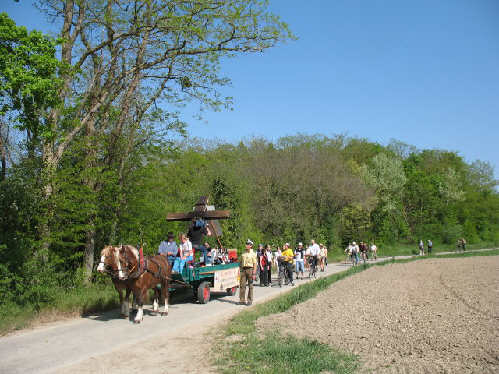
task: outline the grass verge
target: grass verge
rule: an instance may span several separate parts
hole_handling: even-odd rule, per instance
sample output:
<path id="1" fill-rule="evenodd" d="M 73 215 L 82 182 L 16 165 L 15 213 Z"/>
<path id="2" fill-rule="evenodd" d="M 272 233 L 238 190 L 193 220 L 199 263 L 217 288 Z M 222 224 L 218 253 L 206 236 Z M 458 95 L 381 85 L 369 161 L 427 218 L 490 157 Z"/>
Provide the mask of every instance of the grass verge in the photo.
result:
<path id="1" fill-rule="evenodd" d="M 78 288 L 67 291 L 62 290 L 56 294 L 55 300 L 48 305 L 44 305 L 38 310 L 30 306 L 23 306 L 13 303 L 4 304 L 0 306 L 0 335 L 4 335 L 13 331 L 33 326 L 39 323 L 48 322 L 70 317 L 85 315 L 91 313 L 108 310 L 118 307 L 119 303 L 116 291 L 111 284 L 106 284 Z"/>
<path id="2" fill-rule="evenodd" d="M 415 257 L 402 260 L 390 260 L 374 264 L 363 264 L 299 286 L 284 294 L 264 303 L 257 305 L 234 316 L 228 323 L 223 333 L 216 337 L 217 342 L 215 348 L 218 355 L 215 364 L 222 373 L 256 373 L 260 374 L 281 373 L 317 373 L 321 372 L 352 373 L 361 365 L 357 356 L 337 350 L 327 345 L 308 339 L 301 339 L 272 332 L 262 334 L 257 332 L 255 323 L 258 318 L 276 313 L 285 312 L 293 306 L 308 300 L 327 288 L 334 282 L 365 270 L 373 266 L 384 266 L 388 264 L 409 262 L 419 260 L 480 256 L 499 256 L 499 249 L 489 251 L 456 253 L 436 256 Z"/>

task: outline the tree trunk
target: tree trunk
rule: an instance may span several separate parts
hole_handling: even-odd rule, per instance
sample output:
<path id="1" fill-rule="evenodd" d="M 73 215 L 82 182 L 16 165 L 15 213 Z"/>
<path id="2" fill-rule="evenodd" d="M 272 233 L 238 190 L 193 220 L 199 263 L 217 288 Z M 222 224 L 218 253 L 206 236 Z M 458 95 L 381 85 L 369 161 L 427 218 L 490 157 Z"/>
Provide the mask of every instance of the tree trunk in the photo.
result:
<path id="1" fill-rule="evenodd" d="M 84 256 L 84 283 L 88 285 L 91 283 L 94 263 L 95 247 L 95 241 L 96 233 L 95 226 L 93 218 L 89 224 L 89 228 L 86 232 L 86 238 Z"/>
<path id="2" fill-rule="evenodd" d="M 6 145 L 4 141 L 3 140 L 2 134 L 0 132 L 0 150 L 1 164 L 0 177 L 0 181 L 1 181 L 5 180 L 6 176 L 7 162 L 6 163 L 7 156 Z M 1 126 L 0 129 L 1 131 Z"/>

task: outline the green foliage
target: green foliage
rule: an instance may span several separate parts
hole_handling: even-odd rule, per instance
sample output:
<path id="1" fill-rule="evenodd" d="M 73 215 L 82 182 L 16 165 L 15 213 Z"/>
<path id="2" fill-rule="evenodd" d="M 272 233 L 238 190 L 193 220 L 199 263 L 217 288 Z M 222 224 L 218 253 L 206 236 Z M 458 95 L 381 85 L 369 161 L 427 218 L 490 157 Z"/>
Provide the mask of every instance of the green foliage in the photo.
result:
<path id="1" fill-rule="evenodd" d="M 47 129 L 42 120 L 43 111 L 50 107 L 55 107 L 59 102 L 58 91 L 62 83 L 56 74 L 62 66 L 55 57 L 56 49 L 56 41 L 36 30 L 28 32 L 26 28 L 21 26 L 16 26 L 15 22 L 5 13 L 0 13 L 0 115 L 12 114 L 17 120 L 19 129 L 29 129 L 34 136 L 50 136 Z"/>

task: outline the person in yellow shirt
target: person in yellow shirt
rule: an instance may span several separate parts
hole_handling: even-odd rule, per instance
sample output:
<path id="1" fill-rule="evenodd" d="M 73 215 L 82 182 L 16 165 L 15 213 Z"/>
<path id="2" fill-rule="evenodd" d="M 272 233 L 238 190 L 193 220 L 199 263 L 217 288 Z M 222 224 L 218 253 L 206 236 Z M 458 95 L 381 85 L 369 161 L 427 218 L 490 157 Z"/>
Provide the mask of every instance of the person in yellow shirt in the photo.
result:
<path id="1" fill-rule="evenodd" d="M 289 282 L 292 286 L 294 286 L 293 277 L 293 264 L 294 254 L 292 249 L 290 248 L 289 243 L 284 244 L 284 249 L 281 255 L 281 256 L 285 258 L 286 264 L 286 268 L 288 276 Z"/>
<path id="2" fill-rule="evenodd" d="M 241 254 L 240 269 L 240 289 L 239 293 L 240 297 L 240 304 L 246 304 L 245 300 L 246 288 L 246 284 L 248 284 L 248 288 L 247 305 L 251 305 L 253 300 L 253 279 L 256 274 L 257 262 L 257 258 L 255 253 L 252 249 L 253 243 L 249 238 L 246 243 L 245 253 Z"/>

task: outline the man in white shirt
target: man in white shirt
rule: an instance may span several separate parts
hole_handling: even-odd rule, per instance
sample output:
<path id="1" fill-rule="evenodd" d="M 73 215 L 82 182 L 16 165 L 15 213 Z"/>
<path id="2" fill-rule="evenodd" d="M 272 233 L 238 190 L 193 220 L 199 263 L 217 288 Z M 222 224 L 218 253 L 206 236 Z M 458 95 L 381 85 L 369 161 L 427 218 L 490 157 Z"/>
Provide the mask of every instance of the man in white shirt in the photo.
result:
<path id="1" fill-rule="evenodd" d="M 371 250 L 374 260 L 378 259 L 377 258 L 377 247 L 373 242 L 371 246 Z"/>
<path id="2" fill-rule="evenodd" d="M 313 240 L 312 238 L 310 247 L 307 249 L 310 250 L 310 255 L 309 255 L 313 260 L 314 265 L 317 266 L 317 263 L 318 257 L 320 253 L 320 248 L 318 244 L 316 243 L 314 239 Z"/>

